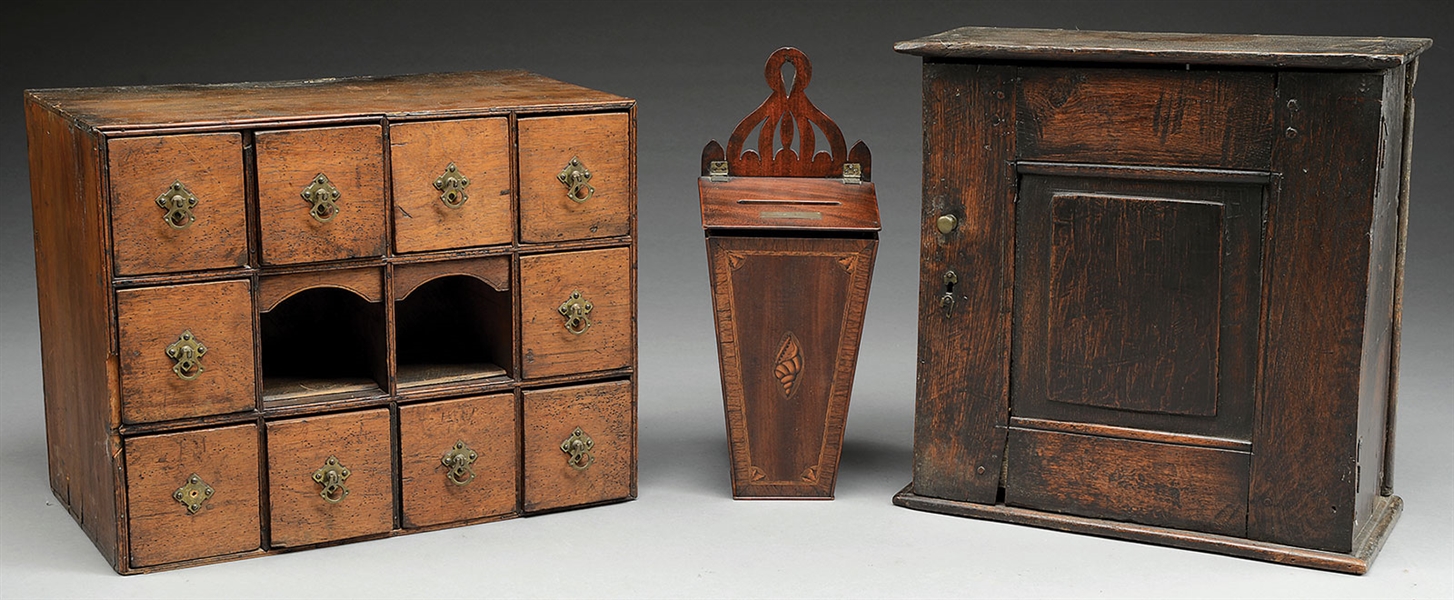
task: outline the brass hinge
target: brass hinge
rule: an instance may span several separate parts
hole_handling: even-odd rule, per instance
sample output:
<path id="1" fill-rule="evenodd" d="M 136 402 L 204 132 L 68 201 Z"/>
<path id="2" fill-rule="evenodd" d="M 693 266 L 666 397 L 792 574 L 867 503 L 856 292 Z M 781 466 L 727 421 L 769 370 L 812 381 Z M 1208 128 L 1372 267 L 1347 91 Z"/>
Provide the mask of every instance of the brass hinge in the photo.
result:
<path id="1" fill-rule="evenodd" d="M 857 163 L 844 163 L 842 171 L 842 178 L 844 183 L 855 185 L 860 184 L 862 180 L 862 173 L 861 164 Z"/>
<path id="2" fill-rule="evenodd" d="M 709 173 L 710 181 L 717 182 L 723 182 L 729 180 L 728 162 L 724 160 L 720 161 L 710 161 L 709 166 Z"/>

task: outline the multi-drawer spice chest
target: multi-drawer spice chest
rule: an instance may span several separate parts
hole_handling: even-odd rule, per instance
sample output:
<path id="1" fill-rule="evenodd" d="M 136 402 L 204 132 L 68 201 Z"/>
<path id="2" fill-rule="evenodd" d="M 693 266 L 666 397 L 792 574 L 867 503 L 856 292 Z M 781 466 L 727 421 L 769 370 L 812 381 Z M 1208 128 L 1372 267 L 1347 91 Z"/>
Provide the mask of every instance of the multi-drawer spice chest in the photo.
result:
<path id="1" fill-rule="evenodd" d="M 1398 517 L 1402 501 L 1392 494 L 1392 449 L 1416 58 L 1430 40 L 1103 32 L 965 28 L 899 44 L 897 50 L 923 57 L 924 151 L 919 358 L 913 482 L 895 501 L 914 508 L 1140 540 L 1342 571 L 1363 572 Z"/>
<path id="2" fill-rule="evenodd" d="M 633 101 L 516 70 L 257 84 L 37 90 L 26 96 L 51 488 L 119 572 L 131 573 L 634 498 L 636 494 L 635 110 Z"/>

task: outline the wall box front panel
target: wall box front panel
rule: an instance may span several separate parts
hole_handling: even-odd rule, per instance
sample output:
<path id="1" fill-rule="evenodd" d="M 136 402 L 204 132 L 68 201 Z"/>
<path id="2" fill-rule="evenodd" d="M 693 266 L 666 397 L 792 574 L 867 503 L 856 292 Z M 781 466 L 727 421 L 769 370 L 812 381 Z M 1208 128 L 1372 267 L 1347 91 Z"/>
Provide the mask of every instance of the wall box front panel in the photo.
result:
<path id="1" fill-rule="evenodd" d="M 572 390 L 559 407 L 536 404 L 547 413 L 570 406 L 609 407 L 615 419 L 589 425 L 603 443 L 586 479 L 603 483 L 562 490 L 543 502 L 555 510 L 635 498 L 635 101 L 517 70 L 255 84 L 36 90 L 26 94 L 51 489 L 118 573 L 139 573 L 522 516 L 525 464 L 523 399 Z M 560 202 L 527 217 L 516 182 L 522 158 L 569 152 L 558 165 L 533 167 Z M 575 155 L 588 166 L 595 195 L 565 199 L 569 186 L 556 177 Z M 560 306 L 579 288 L 595 308 L 581 306 L 580 337 L 565 330 Z M 518 122 L 548 123 L 556 134 L 519 140 Z M 561 226 L 569 235 L 521 244 L 516 230 L 553 231 Z M 548 347 L 557 330 L 569 337 L 556 355 Z"/>
<path id="2" fill-rule="evenodd" d="M 1398 516 L 1402 501 L 1392 494 L 1392 417 L 1396 390 L 1402 255 L 1416 58 L 1430 40 L 1064 31 L 968 27 L 898 44 L 898 51 L 923 56 L 924 148 L 919 361 L 913 482 L 894 501 L 914 508 L 1078 531 L 1354 573 L 1364 572 Z M 951 289 L 944 284 L 950 272 L 974 275 Z"/>

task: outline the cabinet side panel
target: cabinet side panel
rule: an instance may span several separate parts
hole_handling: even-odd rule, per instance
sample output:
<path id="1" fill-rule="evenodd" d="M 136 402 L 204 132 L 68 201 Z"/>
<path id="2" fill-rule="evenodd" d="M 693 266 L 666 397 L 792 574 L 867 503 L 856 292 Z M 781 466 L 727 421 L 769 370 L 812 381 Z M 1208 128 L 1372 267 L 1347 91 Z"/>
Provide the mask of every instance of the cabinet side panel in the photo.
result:
<path id="1" fill-rule="evenodd" d="M 1282 184 L 1272 200 L 1269 213 L 1263 366 L 1255 425 L 1248 532 L 1253 539 L 1338 552 L 1351 551 L 1355 506 L 1359 380 L 1367 303 L 1372 217 L 1376 187 L 1383 83 L 1381 73 L 1286 73 L 1280 74 L 1277 106 L 1278 136 L 1273 155 L 1273 170 L 1282 174 Z"/>
<path id="2" fill-rule="evenodd" d="M 116 423 L 113 388 L 115 365 L 111 333 L 112 311 L 108 297 L 110 271 L 105 249 L 105 218 L 101 188 L 100 140 L 77 128 L 73 123 L 27 96 L 26 108 L 48 453 L 51 488 L 112 565 L 125 564 L 118 521 L 120 487 L 113 457 L 120 452 L 119 438 L 113 436 Z"/>
<path id="3" fill-rule="evenodd" d="M 1370 240 L 1371 252 L 1367 285 L 1368 307 L 1365 316 L 1363 347 L 1360 375 L 1357 453 L 1357 494 L 1354 526 L 1356 530 L 1369 523 L 1381 485 L 1390 387 L 1393 336 L 1394 284 L 1399 233 L 1399 196 L 1404 128 L 1404 67 L 1384 71 L 1381 127 L 1384 133 L 1381 141 L 1377 177 L 1377 194 L 1374 200 Z"/>
<path id="4" fill-rule="evenodd" d="M 917 400 L 915 430 L 914 491 L 920 495 L 993 504 L 998 492 L 1007 418 L 1013 269 L 1015 176 L 1011 162 L 1015 155 L 1014 68 L 925 62 L 923 86 L 924 159 Z M 953 215 L 958 226 L 943 234 L 937 226 L 939 217 Z"/>

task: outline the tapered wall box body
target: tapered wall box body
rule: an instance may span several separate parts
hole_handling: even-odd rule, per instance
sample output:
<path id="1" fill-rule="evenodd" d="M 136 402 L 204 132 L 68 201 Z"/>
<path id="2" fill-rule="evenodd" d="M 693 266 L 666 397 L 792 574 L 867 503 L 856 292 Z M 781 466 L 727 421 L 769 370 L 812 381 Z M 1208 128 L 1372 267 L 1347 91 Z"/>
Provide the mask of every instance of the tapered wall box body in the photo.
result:
<path id="1" fill-rule="evenodd" d="M 518 70 L 258 84 L 41 90 L 26 93 L 51 488 L 119 573 L 133 573 L 499 519 L 635 497 L 635 102 Z"/>
<path id="2" fill-rule="evenodd" d="M 804 92 L 812 76 L 806 55 L 786 47 L 771 55 L 765 71 L 772 95 L 736 127 L 725 149 L 714 140 L 704 149 L 699 190 L 709 265 L 730 451 L 733 494 L 738 499 L 832 499 L 880 226 L 867 146 L 859 141 L 850 151 L 839 128 L 809 102 Z M 827 138 L 828 151 L 815 151 L 815 137 Z M 757 148 L 743 149 L 746 139 L 757 130 Z M 791 64 L 790 83 L 784 82 L 784 66 Z"/>
<path id="3" fill-rule="evenodd" d="M 1415 61 L 1429 40 L 1172 34 L 964 28 L 896 45 L 898 51 L 922 56 L 924 146 L 918 377 L 913 482 L 894 501 L 914 508 L 1125 538 L 1334 570 L 1363 573 L 1400 513 L 1401 500 L 1392 494 L 1392 450 Z"/>

